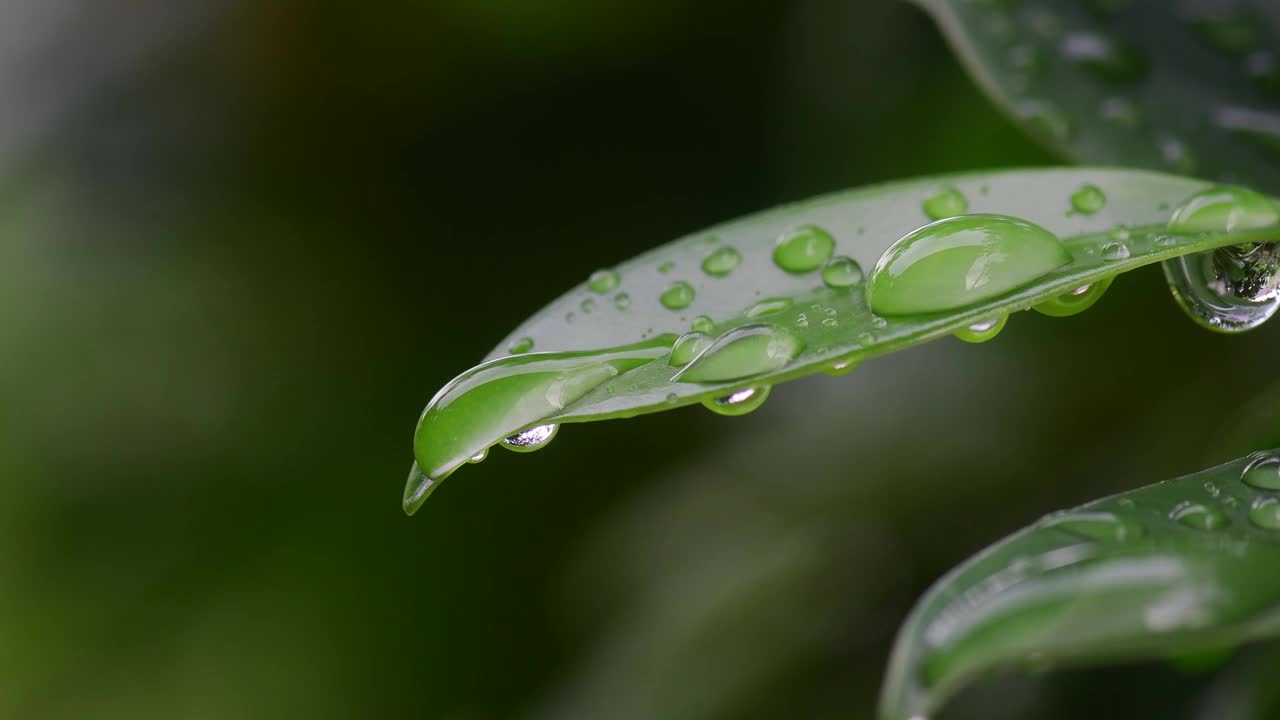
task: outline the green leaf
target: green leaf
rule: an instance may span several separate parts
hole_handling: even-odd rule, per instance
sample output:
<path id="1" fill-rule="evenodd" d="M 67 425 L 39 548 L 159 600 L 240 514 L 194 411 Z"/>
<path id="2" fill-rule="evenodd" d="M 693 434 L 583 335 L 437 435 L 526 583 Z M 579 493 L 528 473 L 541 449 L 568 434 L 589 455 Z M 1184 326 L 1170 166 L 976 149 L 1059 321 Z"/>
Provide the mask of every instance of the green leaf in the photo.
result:
<path id="1" fill-rule="evenodd" d="M 934 16 L 971 74 L 993 100 L 1037 138 L 1072 161 L 1150 168 L 1245 184 L 1269 192 L 1280 192 L 1280 4 L 1267 0 L 1240 0 L 1228 3 L 1177 3 L 1166 0 L 1042 0 L 1034 3 L 999 0 L 915 0 Z"/>
<path id="2" fill-rule="evenodd" d="M 972 342 L 991 339 L 1008 314 L 1043 304 L 1045 314 L 1060 316 L 1088 308 L 1116 274 L 1180 255 L 1276 237 L 1278 228 L 1174 233 L 1166 227 L 1174 207 L 1208 186 L 1201 181 L 1141 171 L 1081 168 L 983 172 L 904 181 L 835 194 L 749 216 L 680 239 L 593 275 L 516 328 L 489 356 L 489 362 L 460 375 L 431 401 L 415 433 L 415 466 L 406 489 L 405 508 L 411 513 L 447 475 L 510 435 L 538 426 L 626 417 L 698 403 L 729 415 L 756 406 L 774 384 L 822 371 L 841 373 L 867 359 L 955 333 Z M 891 245 L 938 215 L 940 206 L 972 214 L 929 225 L 914 248 L 956 246 L 934 255 Z M 550 438 L 550 427 L 522 436 L 512 449 L 537 449 Z M 982 251 L 939 234 L 947 227 L 982 237 Z M 1087 213 L 1073 208 L 1072 198 L 1086 188 L 1097 197 Z M 871 270 L 883 258 L 884 272 Z"/>
<path id="3" fill-rule="evenodd" d="M 984 550 L 939 580 L 913 609 L 898 637 L 882 695 L 881 718 L 905 720 L 927 717 L 967 682 L 994 669 L 1092 663 L 1145 658 L 1177 658 L 1216 653 L 1242 643 L 1280 633 L 1280 459 L 1275 451 L 1254 454 L 1199 473 L 1134 490 L 1051 515 Z"/>

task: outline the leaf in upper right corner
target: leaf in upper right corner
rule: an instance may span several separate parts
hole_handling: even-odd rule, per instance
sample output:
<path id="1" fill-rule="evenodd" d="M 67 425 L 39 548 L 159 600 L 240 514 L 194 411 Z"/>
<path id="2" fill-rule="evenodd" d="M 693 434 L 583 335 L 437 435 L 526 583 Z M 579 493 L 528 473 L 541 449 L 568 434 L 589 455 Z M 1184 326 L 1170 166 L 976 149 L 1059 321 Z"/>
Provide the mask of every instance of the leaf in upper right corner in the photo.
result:
<path id="1" fill-rule="evenodd" d="M 1266 191 L 1280 191 L 1280 3 L 1269 0 L 1037 0 L 915 0 L 935 17 L 967 68 L 988 95 L 1037 138 L 1075 162 L 1153 168 L 1222 181 L 1241 182 Z"/>
<path id="2" fill-rule="evenodd" d="M 882 695 L 881 716 L 884 720 L 925 718 L 963 686 L 996 669 L 1098 664 L 1127 659 L 1178 657 L 1219 650 L 1256 639 L 1280 635 L 1280 452 L 1254 454 L 1193 475 L 1164 482 L 1053 514 L 978 553 L 935 584 L 913 610 L 898 637 Z"/>

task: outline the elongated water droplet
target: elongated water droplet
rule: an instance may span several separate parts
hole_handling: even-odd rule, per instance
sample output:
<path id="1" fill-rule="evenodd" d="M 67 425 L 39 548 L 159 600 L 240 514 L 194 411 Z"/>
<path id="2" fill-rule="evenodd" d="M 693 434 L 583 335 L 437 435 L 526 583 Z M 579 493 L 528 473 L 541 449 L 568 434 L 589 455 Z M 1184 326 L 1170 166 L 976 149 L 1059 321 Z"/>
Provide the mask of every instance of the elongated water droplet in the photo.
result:
<path id="1" fill-rule="evenodd" d="M 1101 298 L 1114 280 L 1114 276 L 1085 285 L 1080 286 L 1065 294 L 1033 306 L 1035 310 L 1045 315 L 1053 317 L 1068 317 L 1087 310 Z"/>
<path id="2" fill-rule="evenodd" d="M 686 365 L 713 343 L 713 338 L 704 332 L 694 331 L 681 336 L 677 341 L 671 352 L 669 363 L 673 367 L 682 367 Z"/>
<path id="3" fill-rule="evenodd" d="M 533 452 L 546 446 L 558 433 L 559 424 L 546 424 L 529 428 L 525 430 L 503 439 L 500 444 L 506 449 L 516 452 Z"/>
<path id="4" fill-rule="evenodd" d="M 789 308 L 793 303 L 792 299 L 779 297 L 765 299 L 748 309 L 745 314 L 747 318 L 752 319 L 777 313 Z"/>
<path id="5" fill-rule="evenodd" d="M 967 199 L 958 189 L 951 187 L 943 190 L 925 200 L 922 206 L 924 213 L 933 221 L 964 214 L 968 207 Z"/>
<path id="6" fill-rule="evenodd" d="M 851 258 L 844 256 L 837 256 L 832 258 L 823 266 L 821 274 L 825 286 L 833 288 L 844 288 L 859 285 L 864 281 L 864 273 L 859 264 Z"/>
<path id="7" fill-rule="evenodd" d="M 1092 215 L 1104 208 L 1106 203 L 1105 195 L 1096 185 L 1086 184 L 1071 195 L 1070 202 L 1074 210 L 1085 215 Z"/>
<path id="8" fill-rule="evenodd" d="M 1048 517 L 1041 523 L 1043 527 L 1052 527 L 1087 539 L 1111 543 L 1124 543 L 1136 540 L 1146 535 L 1144 527 L 1136 522 L 1105 511 L 1075 511 Z"/>
<path id="9" fill-rule="evenodd" d="M 727 395 L 703 402 L 704 407 L 724 416 L 737 416 L 744 415 L 760 407 L 766 400 L 771 393 L 772 387 L 768 385 L 748 388 L 733 392 Z"/>
<path id="10" fill-rule="evenodd" d="M 682 281 L 677 281 L 669 286 L 660 296 L 660 301 L 663 306 L 669 309 L 674 310 L 682 309 L 689 306 L 693 302 L 695 295 L 693 287 L 686 282 Z"/>
<path id="11" fill-rule="evenodd" d="M 476 464 L 483 461 L 487 458 L 488 452 L 487 447 L 471 457 L 468 461 L 468 463 Z"/>
<path id="12" fill-rule="evenodd" d="M 1250 246 L 1222 248 L 1211 252 L 1170 259 L 1162 263 L 1166 278 L 1177 301 L 1192 319 L 1203 326 L 1222 332 L 1241 332 L 1261 325 L 1280 308 L 1280 253 L 1273 242 Z M 1195 194 L 1175 210 L 1169 224 L 1169 230 L 1176 234 L 1237 231 L 1266 227 L 1280 223 L 1280 211 L 1268 198 L 1248 189 L 1229 186 L 1219 186 Z"/>
<path id="13" fill-rule="evenodd" d="M 631 301 L 629 294 L 625 292 L 617 294 L 614 298 L 615 307 L 619 310 L 625 310 L 630 307 Z"/>
<path id="14" fill-rule="evenodd" d="M 710 333 L 714 331 L 715 327 L 715 323 L 709 316 L 703 315 L 699 315 L 692 321 L 691 330 L 692 330 L 704 333 Z"/>
<path id="15" fill-rule="evenodd" d="M 599 294 L 605 294 L 611 291 L 617 287 L 620 281 L 619 274 L 615 271 L 606 269 L 597 271 L 591 275 L 588 281 L 588 288 L 593 292 Z"/>
<path id="16" fill-rule="evenodd" d="M 835 377 L 846 375 L 859 366 L 862 359 L 856 356 L 852 356 L 835 362 L 822 371 L 827 375 Z"/>
<path id="17" fill-rule="evenodd" d="M 716 277 L 723 277 L 729 275 L 737 268 L 741 261 L 741 254 L 733 247 L 726 246 L 716 249 L 703 260 L 701 267 L 706 274 Z"/>
<path id="18" fill-rule="evenodd" d="M 1254 458 L 1246 467 L 1242 474 L 1242 481 L 1249 485 L 1263 490 L 1280 490 L 1280 457 L 1269 453 L 1264 453 Z"/>
<path id="19" fill-rule="evenodd" d="M 1112 261 L 1118 261 L 1128 259 L 1131 255 L 1130 249 L 1122 242 L 1113 240 L 1105 243 L 1101 246 L 1100 253 L 1101 257 L 1105 260 Z"/>
<path id="20" fill-rule="evenodd" d="M 787 272 L 796 273 L 808 272 L 819 268 L 833 255 L 836 241 L 825 230 L 812 225 L 804 225 L 788 231 L 780 236 L 775 243 L 773 258 L 776 265 Z"/>
<path id="21" fill-rule="evenodd" d="M 999 317 L 981 321 L 972 324 L 968 327 L 957 331 L 953 334 L 959 339 L 971 343 L 980 343 L 988 341 L 997 336 L 1004 327 L 1008 319 L 1006 314 Z"/>
<path id="22" fill-rule="evenodd" d="M 1102 80 L 1130 82 L 1143 78 L 1147 72 L 1147 65 L 1141 53 L 1135 48 L 1110 35 L 1089 31 L 1082 31 L 1065 34 L 1059 44 L 1059 51 L 1065 60 L 1084 69 Z"/>
<path id="23" fill-rule="evenodd" d="M 872 272 L 867 288 L 868 303 L 877 314 L 891 315 L 936 312 L 964 307 L 999 296 L 1033 281 L 1071 261 L 1071 255 L 1052 233 L 1028 221 L 1001 215 L 976 214 L 940 220 L 913 231 L 897 241 L 882 255 Z"/>
<path id="24" fill-rule="evenodd" d="M 443 479 L 483 450 L 523 430 L 544 422 L 610 379 L 667 355 L 676 338 L 667 334 L 645 343 L 597 351 L 516 355 L 496 359 L 462 373 L 437 393 L 421 416 L 414 437 L 415 470 L 406 488 L 405 511 L 412 514 Z"/>
<path id="25" fill-rule="evenodd" d="M 785 366 L 801 353 L 804 347 L 803 341 L 779 327 L 761 324 L 740 327 L 726 332 L 674 378 L 686 382 L 724 382 L 747 378 L 777 370 Z"/>
<path id="26" fill-rule="evenodd" d="M 515 340 L 508 348 L 508 352 L 514 355 L 522 354 L 530 352 L 534 346 L 534 342 L 532 338 L 526 336 Z"/>
<path id="27" fill-rule="evenodd" d="M 1252 523 L 1259 527 L 1270 530 L 1280 530 L 1280 500 L 1275 497 L 1260 497 L 1251 506 L 1249 516 Z"/>
<path id="28" fill-rule="evenodd" d="M 1185 526 L 1200 530 L 1211 531 L 1223 529 L 1229 525 L 1230 521 L 1226 514 L 1215 506 L 1190 502 L 1186 502 L 1179 505 L 1170 513 L 1170 518 Z"/>

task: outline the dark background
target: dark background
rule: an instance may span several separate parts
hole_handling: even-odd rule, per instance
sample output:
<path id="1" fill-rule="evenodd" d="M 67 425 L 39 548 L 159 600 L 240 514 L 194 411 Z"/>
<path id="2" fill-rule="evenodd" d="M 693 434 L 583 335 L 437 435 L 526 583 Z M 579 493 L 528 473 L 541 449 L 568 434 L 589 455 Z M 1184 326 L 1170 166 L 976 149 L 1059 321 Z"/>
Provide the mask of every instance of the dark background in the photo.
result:
<path id="1" fill-rule="evenodd" d="M 436 389 L 480 358 L 516 323 L 591 271 L 707 224 L 825 191 L 922 173 L 1055 162 L 989 107 L 921 11 L 898 1 L 458 0 L 222 4 L 13 0 L 0 16 L 0 262 L 0 718 L 870 718 L 894 630 L 917 596 L 950 565 L 1049 510 L 1205 467 L 1280 441 L 1275 326 L 1234 338 L 1205 333 L 1181 315 L 1155 267 L 1124 276 L 1092 311 L 1064 321 L 1023 313 L 990 345 L 937 342 L 838 378 L 816 377 L 786 385 L 752 416 L 728 419 L 697 409 L 567 428 L 548 450 L 524 457 L 502 452 L 458 474 L 411 519 L 399 509 L 416 417 Z M 1160 664 L 990 679 L 958 699 L 943 718 L 1263 718 L 1249 694 L 1276 685 L 1277 653 L 1255 647 L 1210 674 Z"/>

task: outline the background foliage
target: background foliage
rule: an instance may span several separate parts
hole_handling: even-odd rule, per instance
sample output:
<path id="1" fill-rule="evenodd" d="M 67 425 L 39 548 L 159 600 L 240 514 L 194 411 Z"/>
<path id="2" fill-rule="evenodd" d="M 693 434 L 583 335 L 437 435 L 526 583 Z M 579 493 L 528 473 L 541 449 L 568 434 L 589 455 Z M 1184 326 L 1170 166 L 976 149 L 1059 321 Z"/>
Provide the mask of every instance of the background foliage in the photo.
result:
<path id="1" fill-rule="evenodd" d="M 924 588 L 950 566 L 1041 513 L 1280 444 L 1273 327 L 1232 338 L 1197 329 L 1172 302 L 1156 267 L 1124 275 L 1092 311 L 1063 321 L 1027 313 L 989 345 L 937 342 L 837 378 L 815 377 L 784 386 L 752 416 L 726 419 L 698 409 L 574 428 L 534 456 L 497 455 L 451 480 L 412 520 L 398 506 L 414 419 L 434 390 L 482 356 L 518 320 L 589 272 L 700 226 L 831 189 L 932 172 L 1052 162 L 981 97 L 922 12 L 904 3 L 837 0 L 613 3 L 582 0 L 390 0 L 367 12 L 339 2 L 237 3 L 172 26 L 121 11 L 117 28 L 138 48 L 88 89 L 69 81 L 96 56 L 38 62 L 111 35 L 65 0 L 72 23 L 21 35 L 32 49 L 2 68 L 25 81 L 0 84 L 7 108 L 33 114 L 33 87 L 67 92 L 3 162 L 0 225 L 0 529 L 0 715 L 16 717 L 165 717 L 694 718 L 870 716 L 894 630 Z M 965 693 L 942 718 L 1280 717 L 1264 692 L 1280 658 L 1266 647 L 1243 651 L 1215 673 L 1190 674 L 1163 664 L 990 680 Z M 4 11 L 25 18 L 48 6 L 31 0 Z"/>

